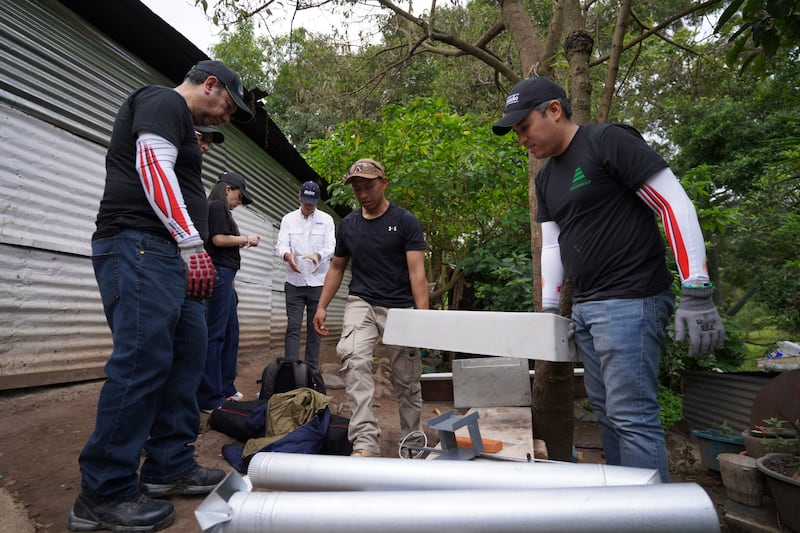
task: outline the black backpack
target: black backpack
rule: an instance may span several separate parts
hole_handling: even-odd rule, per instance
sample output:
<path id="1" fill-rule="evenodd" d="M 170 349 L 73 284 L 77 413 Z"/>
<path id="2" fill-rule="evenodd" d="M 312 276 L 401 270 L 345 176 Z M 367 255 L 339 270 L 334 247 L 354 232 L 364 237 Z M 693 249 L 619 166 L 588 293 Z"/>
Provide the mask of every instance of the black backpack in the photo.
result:
<path id="1" fill-rule="evenodd" d="M 278 358 L 263 369 L 262 378 L 256 382 L 261 385 L 259 400 L 268 400 L 273 394 L 286 392 L 303 387 L 310 388 L 322 394 L 327 392 L 321 372 L 314 366 L 301 360 L 288 360 L 284 358 Z"/>

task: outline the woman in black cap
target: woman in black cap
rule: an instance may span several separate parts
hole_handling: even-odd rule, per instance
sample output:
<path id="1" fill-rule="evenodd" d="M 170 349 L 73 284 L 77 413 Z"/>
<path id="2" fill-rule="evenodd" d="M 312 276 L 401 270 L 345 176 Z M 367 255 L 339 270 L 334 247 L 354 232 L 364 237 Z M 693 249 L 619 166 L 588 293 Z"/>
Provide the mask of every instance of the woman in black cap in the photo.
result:
<path id="1" fill-rule="evenodd" d="M 239 329 L 237 309 L 238 300 L 234 286 L 235 276 L 240 267 L 240 249 L 259 245 L 259 235 L 240 235 L 238 227 L 232 215 L 232 210 L 239 206 L 252 203 L 252 199 L 247 192 L 245 178 L 236 172 L 224 172 L 208 196 L 208 214 L 209 238 L 205 245 L 218 274 L 218 279 L 211 297 L 207 303 L 206 318 L 208 330 L 208 344 L 205 370 L 197 395 L 199 407 L 206 413 L 222 405 L 226 399 L 240 400 L 242 396 L 234 385 L 238 354 Z"/>

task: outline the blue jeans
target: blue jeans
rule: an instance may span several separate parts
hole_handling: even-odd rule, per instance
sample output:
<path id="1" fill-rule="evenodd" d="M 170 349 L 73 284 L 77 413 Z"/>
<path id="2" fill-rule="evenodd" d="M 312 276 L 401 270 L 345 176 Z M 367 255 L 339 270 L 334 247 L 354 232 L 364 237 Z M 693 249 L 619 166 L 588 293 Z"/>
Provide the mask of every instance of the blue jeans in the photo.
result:
<path id="1" fill-rule="evenodd" d="M 667 292 L 640 299 L 620 299 L 583 302 L 574 305 L 572 318 L 576 325 L 575 342 L 585 369 L 584 382 L 590 403 L 598 417 L 606 464 L 658 469 L 663 481 L 668 481 L 668 468 L 663 428 L 659 419 L 658 380 L 660 353 L 667 323 L 674 306 L 674 293 Z"/>
<path id="2" fill-rule="evenodd" d="M 313 327 L 313 318 L 317 309 L 322 290 L 322 286 L 306 286 L 298 287 L 286 282 L 285 287 L 285 297 L 287 317 L 287 327 L 285 337 L 285 358 L 298 361 L 300 349 L 300 337 L 302 326 L 303 313 L 306 312 L 306 323 L 307 331 L 306 336 L 305 361 L 318 368 L 320 357 L 320 336 Z"/>
<path id="3" fill-rule="evenodd" d="M 105 366 L 106 380 L 99 395 L 95 428 L 79 457 L 83 488 L 103 498 L 128 499 L 138 495 L 138 470 L 143 448 L 147 457 L 141 467 L 141 481 L 155 483 L 169 482 L 194 470 L 198 466 L 192 455 L 200 424 L 196 393 L 204 365 L 206 346 L 206 328 L 203 302 L 185 299 L 183 263 L 175 243 L 144 232 L 128 230 L 92 243 L 92 261 L 107 320 L 112 333 L 113 350 Z"/>
<path id="4" fill-rule="evenodd" d="M 218 279 L 211 297 L 208 301 L 206 309 L 206 320 L 208 331 L 208 344 L 205 369 L 197 395 L 199 407 L 203 409 L 213 409 L 222 405 L 226 399 L 237 392 L 234 383 L 238 357 L 239 328 L 238 324 L 237 301 L 234 285 L 236 270 L 217 266 Z"/>

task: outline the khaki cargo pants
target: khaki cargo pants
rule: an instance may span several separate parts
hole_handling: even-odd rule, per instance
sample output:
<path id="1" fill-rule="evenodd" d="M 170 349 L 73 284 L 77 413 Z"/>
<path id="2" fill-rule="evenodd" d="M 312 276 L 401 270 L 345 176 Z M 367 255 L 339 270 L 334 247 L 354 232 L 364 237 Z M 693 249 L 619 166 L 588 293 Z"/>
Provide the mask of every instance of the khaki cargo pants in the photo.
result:
<path id="1" fill-rule="evenodd" d="M 355 450 L 360 448 L 380 455 L 379 437 L 380 430 L 372 409 L 374 391 L 373 368 L 373 349 L 384 331 L 388 308 L 371 305 L 362 299 L 351 295 L 347 301 L 343 318 L 342 335 L 337 345 L 337 353 L 342 366 L 351 415 L 348 436 Z M 422 401 L 420 379 L 422 367 L 418 351 L 413 348 L 386 345 L 391 369 L 391 379 L 395 390 L 400 418 L 401 439 L 413 431 L 421 431 L 420 421 Z M 421 435 L 417 438 L 409 438 L 407 444 L 421 445 Z"/>

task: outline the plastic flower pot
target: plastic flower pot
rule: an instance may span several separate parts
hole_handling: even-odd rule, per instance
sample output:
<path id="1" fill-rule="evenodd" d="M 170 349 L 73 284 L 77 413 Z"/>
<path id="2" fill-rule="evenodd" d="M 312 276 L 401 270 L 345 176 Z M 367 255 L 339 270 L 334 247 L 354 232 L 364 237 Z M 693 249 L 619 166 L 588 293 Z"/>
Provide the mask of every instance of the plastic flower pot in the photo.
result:
<path id="1" fill-rule="evenodd" d="M 800 531 L 800 456 L 791 454 L 773 453 L 764 456 L 756 460 L 757 467 L 765 476 L 776 506 L 777 511 L 782 523 L 794 531 Z"/>
<path id="2" fill-rule="evenodd" d="M 732 453 L 737 454 L 744 451 L 744 441 L 742 435 L 731 435 L 718 430 L 693 430 L 692 434 L 697 440 L 701 455 L 701 463 L 709 469 L 719 472 L 720 466 L 717 456 L 721 453 Z"/>

